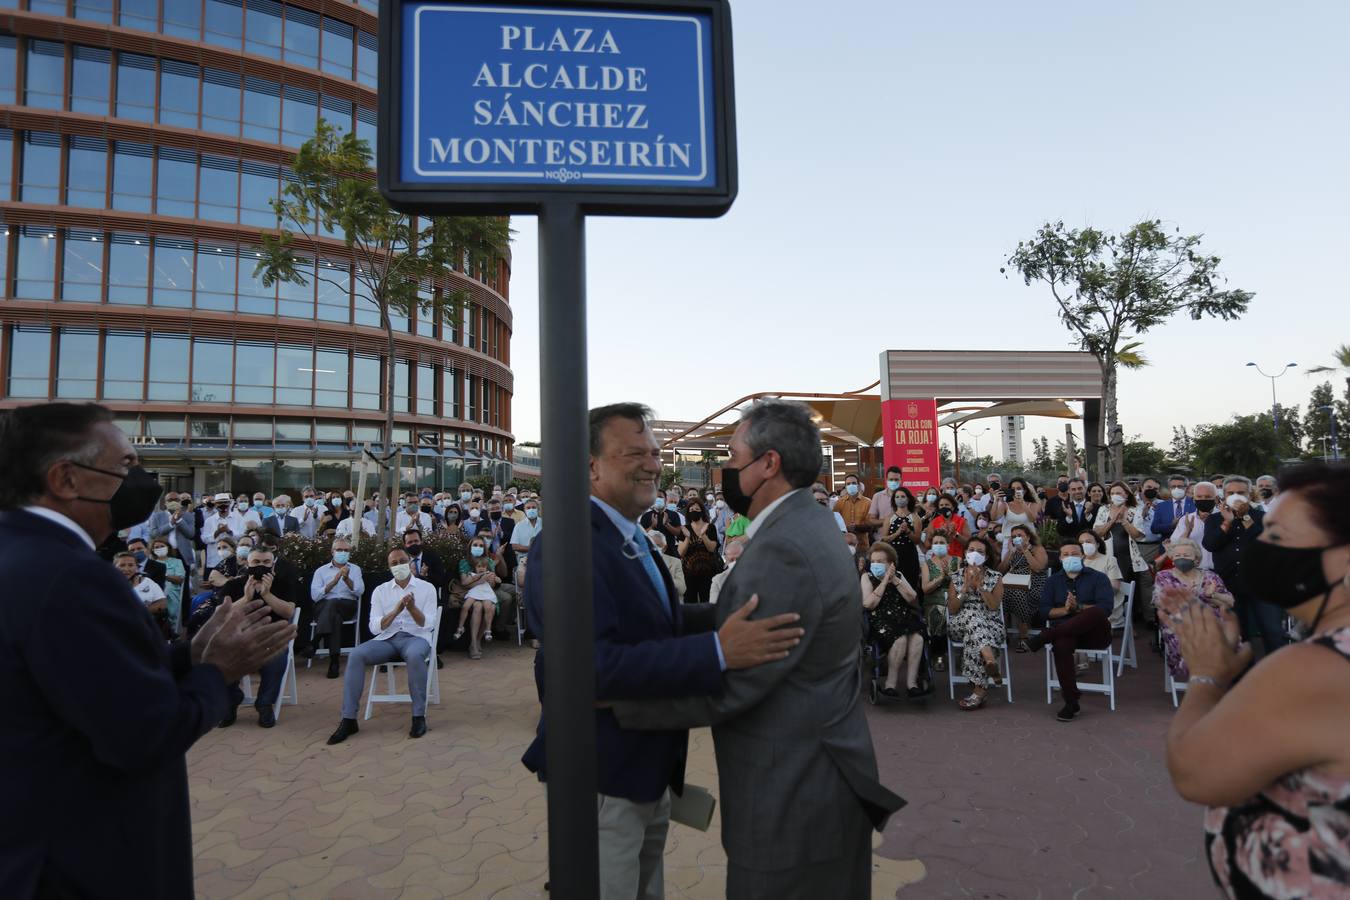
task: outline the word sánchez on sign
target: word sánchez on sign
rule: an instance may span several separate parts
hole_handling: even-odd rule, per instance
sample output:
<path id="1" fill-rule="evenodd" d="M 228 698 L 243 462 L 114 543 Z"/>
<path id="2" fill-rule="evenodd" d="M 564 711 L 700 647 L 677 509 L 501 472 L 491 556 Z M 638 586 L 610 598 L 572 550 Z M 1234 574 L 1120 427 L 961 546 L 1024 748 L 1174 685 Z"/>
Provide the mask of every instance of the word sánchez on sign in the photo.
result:
<path id="1" fill-rule="evenodd" d="M 521 137 L 427 137 L 430 164 L 579 166 L 692 171 L 694 151 L 690 142 L 667 141 L 664 134 L 652 135 L 648 104 L 642 98 L 648 91 L 648 72 L 644 66 L 539 59 L 539 55 L 619 57 L 623 53 L 612 31 L 586 28 L 558 28 L 540 31 L 533 26 L 501 25 L 501 50 L 524 56 L 520 61 L 482 62 L 471 86 L 480 91 L 501 92 L 472 102 L 472 124 L 478 127 L 520 129 Z M 527 135 L 535 128 L 615 131 L 615 137 L 540 138 Z M 595 93 L 595 100 L 550 99 L 548 92 Z"/>

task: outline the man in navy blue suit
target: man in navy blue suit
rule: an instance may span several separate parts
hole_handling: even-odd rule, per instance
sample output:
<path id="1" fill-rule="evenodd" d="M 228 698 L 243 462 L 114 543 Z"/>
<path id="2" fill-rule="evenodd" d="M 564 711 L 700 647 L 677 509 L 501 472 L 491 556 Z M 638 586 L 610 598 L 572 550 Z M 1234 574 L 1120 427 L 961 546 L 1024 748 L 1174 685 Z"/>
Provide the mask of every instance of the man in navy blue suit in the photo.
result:
<path id="1" fill-rule="evenodd" d="M 733 614 L 719 630 L 700 633 L 686 620 L 667 569 L 639 526 L 639 518 L 654 502 L 661 473 L 660 448 L 649 425 L 652 412 L 643 405 L 627 403 L 594 409 L 590 414 L 590 453 L 596 692 L 599 702 L 713 695 L 722 691 L 724 670 L 748 668 L 783 658 L 802 636 L 794 613 L 750 622 L 755 600 Z M 594 714 L 598 753 L 598 812 L 601 900 L 664 897 L 663 854 L 669 823 L 670 791 L 683 792 L 688 730 L 622 731 L 611 709 L 602 707 Z M 543 555 L 537 551 L 546 534 L 532 544 L 525 593 L 534 633 L 541 634 Z M 546 780 L 545 724 L 541 716 L 537 737 L 522 759 L 526 766 Z M 535 664 L 542 697 L 542 659 Z"/>
<path id="2" fill-rule="evenodd" d="M 186 750 L 226 715 L 226 685 L 253 671 L 287 645 L 292 629 L 288 622 L 261 624 L 267 612 L 260 602 L 224 605 L 191 643 L 167 644 L 126 580 L 94 550 L 116 531 L 146 520 L 162 490 L 104 407 L 91 404 L 52 403 L 21 407 L 0 415 L 0 585 L 0 683 L 0 706 L 6 713 L 0 732 L 0 898 L 111 896 L 177 898 L 193 896 Z"/>
<path id="3" fill-rule="evenodd" d="M 1175 473 L 1168 478 L 1169 493 L 1167 497 L 1159 500 L 1154 507 L 1154 515 L 1151 530 L 1162 541 L 1170 540 L 1177 523 L 1183 517 L 1196 511 L 1195 501 L 1187 496 L 1188 478 Z"/>

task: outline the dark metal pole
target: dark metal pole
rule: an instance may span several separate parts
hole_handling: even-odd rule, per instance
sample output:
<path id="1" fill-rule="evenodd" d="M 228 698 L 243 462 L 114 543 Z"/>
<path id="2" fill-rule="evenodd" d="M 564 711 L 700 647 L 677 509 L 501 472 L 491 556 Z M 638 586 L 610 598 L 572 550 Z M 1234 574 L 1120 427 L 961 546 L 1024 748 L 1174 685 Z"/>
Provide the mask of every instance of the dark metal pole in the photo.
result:
<path id="1" fill-rule="evenodd" d="M 592 593 L 585 283 L 585 217 L 574 204 L 546 205 L 539 216 L 542 441 L 547 450 L 547 536 L 542 546 L 547 772 L 550 895 L 557 900 L 594 900 L 599 894 L 597 815 L 597 761 L 594 722 L 595 685 Z"/>

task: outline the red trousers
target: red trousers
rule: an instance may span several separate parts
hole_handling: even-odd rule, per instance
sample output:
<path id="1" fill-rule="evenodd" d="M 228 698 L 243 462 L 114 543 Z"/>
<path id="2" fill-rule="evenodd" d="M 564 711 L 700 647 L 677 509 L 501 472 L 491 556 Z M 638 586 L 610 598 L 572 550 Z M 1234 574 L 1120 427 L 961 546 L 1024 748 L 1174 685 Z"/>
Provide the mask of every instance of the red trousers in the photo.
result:
<path id="1" fill-rule="evenodd" d="M 1097 650 L 1109 647 L 1111 642 L 1111 630 L 1108 612 L 1100 606 L 1091 606 L 1070 617 L 1058 620 L 1054 625 L 1043 632 L 1042 637 L 1052 648 L 1055 666 L 1062 693 L 1066 701 L 1076 701 L 1081 695 L 1076 682 L 1075 652 L 1079 650 Z"/>

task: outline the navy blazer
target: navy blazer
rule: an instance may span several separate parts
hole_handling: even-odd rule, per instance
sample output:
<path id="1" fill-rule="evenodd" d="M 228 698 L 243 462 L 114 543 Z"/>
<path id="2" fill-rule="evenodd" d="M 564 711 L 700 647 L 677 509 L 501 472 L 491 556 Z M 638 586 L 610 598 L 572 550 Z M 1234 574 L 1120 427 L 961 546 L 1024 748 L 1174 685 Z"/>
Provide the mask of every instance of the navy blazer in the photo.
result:
<path id="1" fill-rule="evenodd" d="M 1175 516 L 1175 506 L 1177 502 L 1169 496 L 1165 499 L 1161 498 L 1155 503 L 1153 520 L 1151 529 L 1156 536 L 1164 540 L 1170 539 L 1179 517 Z M 1186 497 L 1181 501 L 1183 505 L 1182 517 L 1194 513 L 1196 509 L 1194 499 Z"/>
<path id="2" fill-rule="evenodd" d="M 714 634 L 686 634 L 678 597 L 659 553 L 652 551 L 674 609 L 668 614 L 640 559 L 625 557 L 623 536 L 601 508 L 592 501 L 592 553 L 596 691 L 597 701 L 650 699 L 716 694 L 722 690 L 722 678 Z M 598 790 L 603 794 L 645 803 L 659 799 L 667 788 L 682 792 L 687 751 L 687 730 L 629 731 L 621 729 L 611 709 L 597 709 L 595 716 L 598 759 Z M 524 595 L 532 630 L 547 645 L 542 606 L 543 561 L 541 534 L 532 545 Z M 521 761 L 546 781 L 545 724 L 542 713 L 535 738 Z M 535 664 L 541 698 L 544 690 L 542 649 Z"/>
<path id="3" fill-rule="evenodd" d="M 167 645 L 125 578 L 65 527 L 25 511 L 0 512 L 0 582 L 8 586 L 0 595 L 0 787 L 4 812 L 0 819 L 0 897 L 25 898 L 36 895 L 177 898 L 193 896 L 192 853 L 186 750 L 226 715 L 226 689 L 221 673 L 212 666 L 191 666 L 188 644 Z"/>

